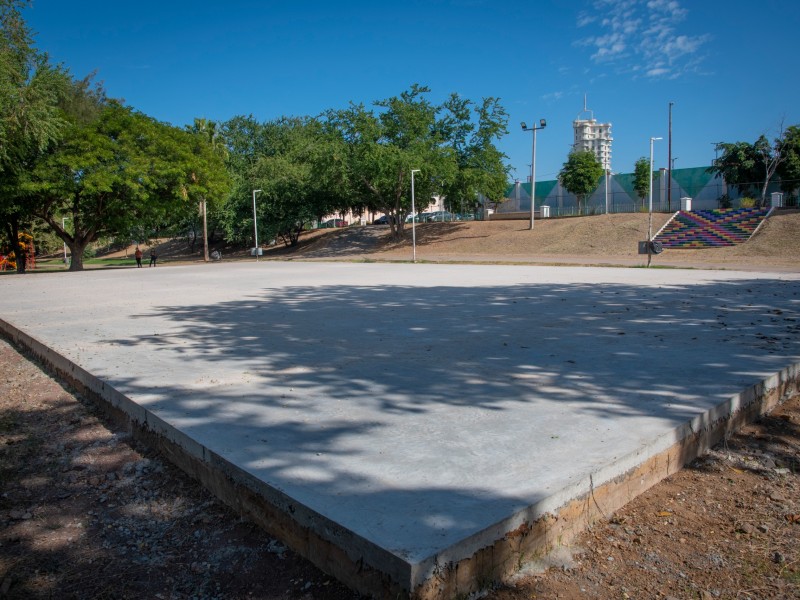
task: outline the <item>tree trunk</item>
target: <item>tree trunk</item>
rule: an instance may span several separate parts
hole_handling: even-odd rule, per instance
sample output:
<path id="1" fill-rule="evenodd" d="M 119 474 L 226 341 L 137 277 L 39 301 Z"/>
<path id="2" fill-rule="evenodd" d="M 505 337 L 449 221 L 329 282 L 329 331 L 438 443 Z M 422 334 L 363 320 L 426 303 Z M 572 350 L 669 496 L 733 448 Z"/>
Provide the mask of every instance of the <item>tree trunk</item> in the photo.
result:
<path id="1" fill-rule="evenodd" d="M 69 271 L 81 271 L 84 269 L 83 264 L 83 258 L 85 250 L 89 242 L 85 242 L 81 243 L 76 240 L 76 241 L 66 243 L 70 251 L 71 257 Z"/>
<path id="2" fill-rule="evenodd" d="M 67 244 L 71 255 L 69 265 L 69 271 L 83 271 L 83 252 L 86 248 L 86 244 L 78 251 L 75 244 Z"/>
<path id="3" fill-rule="evenodd" d="M 66 244 L 70 251 L 71 255 L 69 271 L 83 271 L 83 259 L 84 253 L 89 244 L 96 238 L 96 230 L 91 227 L 88 231 L 82 230 L 82 222 L 73 214 L 71 218 L 74 228 L 72 237 L 61 227 L 62 223 L 47 215 L 40 216 L 49 224 L 51 228 L 62 240 Z"/>
<path id="4" fill-rule="evenodd" d="M 11 248 L 15 256 L 16 270 L 18 274 L 24 274 L 26 271 L 26 262 L 27 256 L 21 249 L 19 242 L 19 220 L 15 217 L 12 216 L 10 220 L 6 225 L 7 235 L 8 235 Z"/>

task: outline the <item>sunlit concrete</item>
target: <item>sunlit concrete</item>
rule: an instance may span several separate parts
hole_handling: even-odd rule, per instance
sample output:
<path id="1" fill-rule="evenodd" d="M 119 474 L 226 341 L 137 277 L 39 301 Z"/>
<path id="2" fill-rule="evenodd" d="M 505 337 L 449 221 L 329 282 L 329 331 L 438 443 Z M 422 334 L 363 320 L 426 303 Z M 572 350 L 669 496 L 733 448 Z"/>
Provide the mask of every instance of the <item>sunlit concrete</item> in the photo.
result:
<path id="1" fill-rule="evenodd" d="M 75 363 L 189 437 L 360 540 L 357 552 L 375 567 L 416 586 L 442 557 L 459 561 L 532 515 L 553 510 L 592 485 L 611 479 L 674 442 L 677 429 L 751 385 L 800 360 L 800 275 L 651 269 L 395 264 L 287 263 L 263 262 L 0 277 L 4 320 Z"/>

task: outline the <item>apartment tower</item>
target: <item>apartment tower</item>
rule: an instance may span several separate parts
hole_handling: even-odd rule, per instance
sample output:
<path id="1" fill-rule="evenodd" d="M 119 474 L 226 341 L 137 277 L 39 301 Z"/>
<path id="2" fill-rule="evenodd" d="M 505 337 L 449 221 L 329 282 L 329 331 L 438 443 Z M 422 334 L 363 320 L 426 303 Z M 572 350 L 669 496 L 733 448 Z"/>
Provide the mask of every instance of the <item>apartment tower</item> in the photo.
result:
<path id="1" fill-rule="evenodd" d="M 584 109 L 573 122 L 574 136 L 573 151 L 592 151 L 605 170 L 611 171 L 611 144 L 613 140 L 611 136 L 611 123 L 599 123 L 594 119 L 593 112 L 586 108 L 586 95 L 584 101 Z M 585 118 L 588 114 L 589 119 Z"/>

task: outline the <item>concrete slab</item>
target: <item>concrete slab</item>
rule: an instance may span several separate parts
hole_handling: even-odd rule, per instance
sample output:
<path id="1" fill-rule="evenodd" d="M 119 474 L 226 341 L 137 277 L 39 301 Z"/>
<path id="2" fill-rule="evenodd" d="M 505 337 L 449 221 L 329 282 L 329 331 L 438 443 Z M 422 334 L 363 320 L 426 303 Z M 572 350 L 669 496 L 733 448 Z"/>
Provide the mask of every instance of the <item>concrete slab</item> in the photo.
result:
<path id="1" fill-rule="evenodd" d="M 95 378 L 96 391 L 199 462 L 227 471 L 224 475 L 264 497 L 271 518 L 280 513 L 329 546 L 323 559 L 318 548 L 299 548 L 330 570 L 337 561 L 351 561 L 349 583 L 375 593 L 375 583 L 359 584 L 359 571 L 377 572 L 380 588 L 416 593 L 453 566 L 517 532 L 527 533 L 534 522 L 630 472 L 753 399 L 753 390 L 773 389 L 796 379 L 800 354 L 800 275 L 668 270 L 397 264 L 285 263 L 263 262 L 0 277 L 5 331 L 23 332 L 53 351 L 50 361 L 77 377 Z M 471 574 L 456 587 L 466 591 L 479 585 Z"/>

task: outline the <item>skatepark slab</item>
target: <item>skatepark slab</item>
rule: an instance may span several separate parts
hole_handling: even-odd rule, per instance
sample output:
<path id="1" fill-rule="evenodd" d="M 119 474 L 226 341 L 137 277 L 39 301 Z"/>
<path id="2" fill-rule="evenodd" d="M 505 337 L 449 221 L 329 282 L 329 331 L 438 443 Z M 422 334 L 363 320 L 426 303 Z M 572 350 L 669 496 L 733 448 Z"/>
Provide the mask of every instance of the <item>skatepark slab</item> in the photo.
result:
<path id="1" fill-rule="evenodd" d="M 351 563 L 365 565 L 409 594 L 440 572 L 443 564 L 455 564 L 608 482 L 625 475 L 695 431 L 738 410 L 743 391 L 796 379 L 800 348 L 800 275 L 711 271 L 561 267 L 261 262 L 0 277 L 4 303 L 2 326 L 10 336 L 22 331 L 126 400 L 120 407 L 199 460 L 243 473 L 271 505 L 341 551 Z"/>

